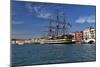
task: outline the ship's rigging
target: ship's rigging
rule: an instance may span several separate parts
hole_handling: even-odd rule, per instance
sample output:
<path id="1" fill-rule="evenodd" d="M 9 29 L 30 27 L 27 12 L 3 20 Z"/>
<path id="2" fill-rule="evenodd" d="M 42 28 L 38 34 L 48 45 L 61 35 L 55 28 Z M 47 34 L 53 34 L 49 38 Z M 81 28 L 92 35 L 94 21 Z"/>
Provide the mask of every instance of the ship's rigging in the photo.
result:
<path id="1" fill-rule="evenodd" d="M 50 16 L 50 20 L 49 27 L 48 36 L 53 36 L 66 35 L 66 31 L 70 26 L 71 28 L 71 24 L 70 23 L 66 23 L 66 19 L 65 21 L 66 18 L 64 14 L 63 15 L 62 19 L 64 20 L 61 21 L 59 20 L 59 16 L 57 14 L 56 19 L 56 24 L 54 28 L 53 25 L 53 20 L 52 22 L 53 18 L 52 16 Z"/>

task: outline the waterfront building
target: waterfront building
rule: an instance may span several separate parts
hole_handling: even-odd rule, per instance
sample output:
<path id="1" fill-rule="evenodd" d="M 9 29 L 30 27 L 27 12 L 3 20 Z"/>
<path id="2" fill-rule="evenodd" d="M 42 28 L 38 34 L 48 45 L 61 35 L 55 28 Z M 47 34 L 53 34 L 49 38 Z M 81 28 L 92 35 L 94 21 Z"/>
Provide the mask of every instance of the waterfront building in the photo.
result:
<path id="1" fill-rule="evenodd" d="M 75 32 L 72 32 L 68 34 L 72 35 L 72 41 L 76 41 L 75 36 Z"/>
<path id="2" fill-rule="evenodd" d="M 72 40 L 78 41 L 82 41 L 83 39 L 83 31 L 78 31 L 70 33 L 73 37 Z"/>
<path id="3" fill-rule="evenodd" d="M 84 35 L 83 40 L 86 41 L 90 41 L 90 40 L 94 42 L 96 37 L 95 34 L 96 31 L 95 28 L 91 27 L 89 27 L 83 30 L 83 37 Z"/>
<path id="4" fill-rule="evenodd" d="M 83 31 L 78 31 L 76 32 L 75 33 L 75 40 L 78 41 L 82 41 L 83 39 Z"/>
<path id="5" fill-rule="evenodd" d="M 31 43 L 39 43 L 40 42 L 40 38 L 38 36 L 37 38 L 33 38 L 31 39 Z"/>
<path id="6" fill-rule="evenodd" d="M 27 39 L 23 42 L 26 43 L 31 43 L 32 42 L 31 39 Z"/>

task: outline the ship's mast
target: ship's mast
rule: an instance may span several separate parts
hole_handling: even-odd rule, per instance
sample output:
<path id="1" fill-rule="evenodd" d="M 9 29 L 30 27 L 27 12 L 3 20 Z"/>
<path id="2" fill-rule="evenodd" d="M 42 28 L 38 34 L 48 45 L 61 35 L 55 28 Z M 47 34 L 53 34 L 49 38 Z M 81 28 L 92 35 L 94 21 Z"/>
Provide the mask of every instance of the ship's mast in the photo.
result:
<path id="1" fill-rule="evenodd" d="M 58 13 L 57 11 L 56 21 L 56 25 L 54 33 L 53 31 L 52 20 L 52 16 L 50 16 L 50 18 L 49 29 L 48 36 L 55 36 L 53 35 L 58 36 L 60 32 L 60 28 L 61 30 L 62 35 L 64 35 L 66 34 L 66 29 L 71 26 L 69 25 L 71 24 L 66 24 L 65 15 L 63 12 L 63 19 L 61 25 L 59 19 Z M 62 28 L 60 27 L 62 24 Z"/>
<path id="2" fill-rule="evenodd" d="M 63 17 L 62 26 L 62 35 L 65 35 L 66 27 L 65 15 L 63 13 Z"/>
<path id="3" fill-rule="evenodd" d="M 56 26 L 56 30 L 55 33 L 56 31 L 56 36 L 60 35 L 59 34 L 59 16 L 57 14 Z"/>
<path id="4" fill-rule="evenodd" d="M 50 16 L 50 25 L 49 23 L 50 27 L 49 25 L 49 31 L 48 35 L 51 36 L 53 35 L 52 24 L 52 16 Z"/>

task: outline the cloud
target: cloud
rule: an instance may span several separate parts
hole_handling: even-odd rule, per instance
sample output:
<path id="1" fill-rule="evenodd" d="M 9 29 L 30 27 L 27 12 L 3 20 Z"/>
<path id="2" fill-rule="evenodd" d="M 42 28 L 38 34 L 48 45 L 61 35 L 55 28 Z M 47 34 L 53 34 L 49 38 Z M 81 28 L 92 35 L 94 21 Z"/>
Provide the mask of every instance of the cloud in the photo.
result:
<path id="1" fill-rule="evenodd" d="M 86 22 L 86 18 L 84 17 L 79 17 L 76 21 L 76 23 L 82 23 Z"/>
<path id="2" fill-rule="evenodd" d="M 43 13 L 40 12 L 37 16 L 40 18 L 48 18 L 52 15 L 49 13 L 45 13 L 47 14 Z"/>
<path id="3" fill-rule="evenodd" d="M 52 15 L 52 12 L 48 11 L 48 9 L 43 5 L 38 5 L 34 4 L 34 5 L 31 3 L 26 3 L 25 6 L 31 14 L 39 18 L 47 18 Z"/>
<path id="4" fill-rule="evenodd" d="M 35 12 L 37 17 L 40 18 L 49 18 L 52 14 L 53 13 L 49 11 L 44 7 L 43 9 L 43 6 L 35 6 L 34 9 Z"/>
<path id="5" fill-rule="evenodd" d="M 89 16 L 83 16 L 78 18 L 75 22 L 78 23 L 95 23 L 95 16 L 93 15 Z"/>
<path id="6" fill-rule="evenodd" d="M 63 12 L 60 10 L 63 9 L 61 6 L 59 8 L 57 5 L 53 5 L 45 4 L 46 5 L 42 4 L 38 4 L 26 3 L 25 6 L 31 14 L 39 18 L 42 18 L 47 19 L 51 16 L 53 16 L 59 14 L 61 15 Z"/>
<path id="7" fill-rule="evenodd" d="M 94 17 L 96 16 L 90 16 L 87 18 L 87 22 L 90 23 L 95 23 L 96 18 Z"/>
<path id="8" fill-rule="evenodd" d="M 25 6 L 28 10 L 29 12 L 33 12 L 33 8 L 31 3 L 26 3 Z"/>
<path id="9" fill-rule="evenodd" d="M 22 21 L 13 21 L 12 24 L 24 24 L 24 22 Z"/>

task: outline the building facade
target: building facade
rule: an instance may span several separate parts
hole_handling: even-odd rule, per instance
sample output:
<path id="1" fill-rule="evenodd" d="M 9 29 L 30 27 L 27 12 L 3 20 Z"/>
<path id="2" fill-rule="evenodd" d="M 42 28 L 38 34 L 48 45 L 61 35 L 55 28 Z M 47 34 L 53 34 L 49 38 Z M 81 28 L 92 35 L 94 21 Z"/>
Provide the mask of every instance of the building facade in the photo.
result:
<path id="1" fill-rule="evenodd" d="M 83 39 L 83 31 L 78 31 L 76 32 L 75 33 L 75 40 L 78 41 L 82 41 Z"/>
<path id="2" fill-rule="evenodd" d="M 82 41 L 83 39 L 83 31 L 78 31 L 70 33 L 73 37 L 72 40 L 78 41 Z"/>
<path id="3" fill-rule="evenodd" d="M 96 34 L 95 36 L 96 31 L 95 28 L 89 27 L 83 30 L 83 38 L 84 36 L 83 40 L 94 39 L 96 38 Z"/>

